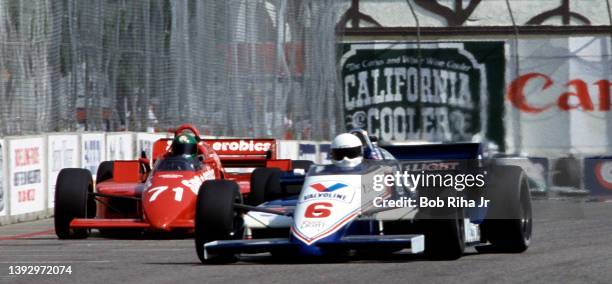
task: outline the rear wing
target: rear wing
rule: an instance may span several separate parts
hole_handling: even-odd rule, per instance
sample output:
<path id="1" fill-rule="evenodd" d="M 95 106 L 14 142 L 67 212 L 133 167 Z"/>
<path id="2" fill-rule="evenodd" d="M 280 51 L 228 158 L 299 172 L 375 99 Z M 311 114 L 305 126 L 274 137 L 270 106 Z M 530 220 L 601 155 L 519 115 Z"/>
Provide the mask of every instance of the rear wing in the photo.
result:
<path id="1" fill-rule="evenodd" d="M 274 139 L 204 139 L 202 141 L 215 151 L 219 157 L 224 167 L 266 167 L 269 160 L 277 160 L 277 141 Z"/>
<path id="2" fill-rule="evenodd" d="M 450 144 L 433 144 L 411 145 L 394 145 L 382 146 L 382 148 L 388 151 L 398 160 L 477 160 L 483 153 L 482 145 L 479 143 L 452 143 Z"/>
<path id="3" fill-rule="evenodd" d="M 274 139 L 203 139 L 199 142 L 204 144 L 208 147 L 214 150 L 219 157 L 223 166 L 229 168 L 272 167 L 276 167 L 282 170 L 288 170 L 292 168 L 291 160 L 277 159 L 278 149 L 277 141 Z M 153 161 L 168 151 L 172 141 L 172 138 L 163 138 L 155 142 L 153 146 Z"/>

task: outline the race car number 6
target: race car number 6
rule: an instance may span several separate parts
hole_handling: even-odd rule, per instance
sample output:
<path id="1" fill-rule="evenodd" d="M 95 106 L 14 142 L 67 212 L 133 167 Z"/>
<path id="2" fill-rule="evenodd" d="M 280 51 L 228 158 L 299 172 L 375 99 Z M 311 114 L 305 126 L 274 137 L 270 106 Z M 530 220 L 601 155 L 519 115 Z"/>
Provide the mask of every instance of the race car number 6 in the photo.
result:
<path id="1" fill-rule="evenodd" d="M 304 216 L 307 218 L 323 218 L 327 217 L 331 215 L 331 210 L 327 209 L 333 207 L 332 203 L 326 202 L 318 202 L 310 205 L 306 208 Z"/>

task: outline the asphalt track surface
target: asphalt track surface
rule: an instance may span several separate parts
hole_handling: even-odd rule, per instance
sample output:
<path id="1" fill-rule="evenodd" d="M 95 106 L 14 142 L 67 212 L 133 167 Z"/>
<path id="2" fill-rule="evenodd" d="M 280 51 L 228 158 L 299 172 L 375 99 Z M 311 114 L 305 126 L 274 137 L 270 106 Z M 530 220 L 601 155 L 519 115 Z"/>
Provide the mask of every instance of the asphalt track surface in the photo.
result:
<path id="1" fill-rule="evenodd" d="M 96 235 L 84 240 L 58 241 L 54 235 L 52 219 L 0 227 L 0 282 L 23 283 L 115 283 L 119 282 L 144 283 L 158 282 L 165 283 L 310 283 L 314 282 L 387 283 L 407 282 L 446 283 L 522 283 L 526 282 L 547 283 L 612 283 L 612 203 L 600 202 L 589 202 L 582 199 L 561 199 L 557 200 L 534 200 L 534 235 L 531 248 L 523 254 L 477 254 L 474 249 L 469 249 L 464 257 L 455 261 L 428 261 L 418 256 L 404 255 L 395 255 L 385 258 L 357 258 L 349 262 L 335 263 L 282 263 L 265 254 L 246 257 L 236 264 L 220 266 L 199 264 L 192 239 L 106 239 Z M 25 276 L 9 275 L 10 265 L 71 265 L 73 274 L 52 276 L 48 275 Z"/>

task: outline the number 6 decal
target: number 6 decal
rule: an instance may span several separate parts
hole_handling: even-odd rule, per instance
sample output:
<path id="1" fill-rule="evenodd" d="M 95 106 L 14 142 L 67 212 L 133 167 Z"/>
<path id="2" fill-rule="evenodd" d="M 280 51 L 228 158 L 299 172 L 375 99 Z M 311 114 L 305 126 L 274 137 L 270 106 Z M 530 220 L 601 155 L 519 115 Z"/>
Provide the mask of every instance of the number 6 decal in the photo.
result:
<path id="1" fill-rule="evenodd" d="M 306 209 L 305 214 L 305 218 L 323 218 L 327 217 L 331 215 L 331 210 L 327 209 L 333 207 L 332 203 L 328 202 L 319 202 L 309 205 Z"/>

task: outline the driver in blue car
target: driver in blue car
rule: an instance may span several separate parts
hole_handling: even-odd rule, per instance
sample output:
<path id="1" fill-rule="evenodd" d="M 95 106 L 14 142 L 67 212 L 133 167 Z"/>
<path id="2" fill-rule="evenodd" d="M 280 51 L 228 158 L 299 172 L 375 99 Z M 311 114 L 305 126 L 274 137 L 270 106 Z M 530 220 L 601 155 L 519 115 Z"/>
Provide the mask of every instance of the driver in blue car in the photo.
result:
<path id="1" fill-rule="evenodd" d="M 330 156 L 334 165 L 340 168 L 353 168 L 361 164 L 363 160 L 364 156 L 364 152 L 363 145 L 360 139 L 356 136 L 352 134 L 348 133 L 344 133 L 335 137 L 331 144 Z"/>

